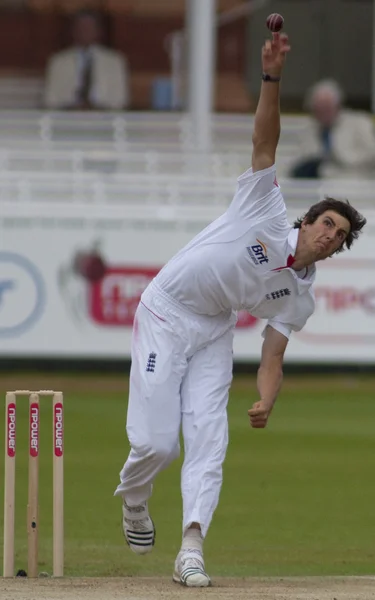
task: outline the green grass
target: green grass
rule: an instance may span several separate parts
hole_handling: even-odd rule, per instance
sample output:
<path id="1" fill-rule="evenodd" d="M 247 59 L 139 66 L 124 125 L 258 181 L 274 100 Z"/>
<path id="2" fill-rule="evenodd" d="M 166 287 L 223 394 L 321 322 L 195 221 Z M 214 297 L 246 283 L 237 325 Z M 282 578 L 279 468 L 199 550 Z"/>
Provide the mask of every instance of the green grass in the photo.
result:
<path id="1" fill-rule="evenodd" d="M 374 519 L 375 509 L 375 424 L 374 379 L 362 377 L 287 377 L 267 431 L 251 430 L 248 424 L 247 410 L 256 399 L 254 378 L 236 377 L 230 399 L 230 443 L 224 471 L 224 483 L 220 502 L 205 544 L 206 563 L 211 576 L 290 575 L 355 575 L 375 573 Z M 138 558 L 127 549 L 122 536 L 120 500 L 112 496 L 118 481 L 118 473 L 128 453 L 128 445 L 125 435 L 126 391 L 103 392 L 105 385 L 87 392 L 65 392 L 65 566 L 67 576 L 169 575 L 181 538 L 180 459 L 159 476 L 151 503 L 152 515 L 157 525 L 157 543 L 153 554 Z M 40 476 L 40 569 L 51 572 L 52 527 L 51 452 L 51 411 L 46 402 L 43 406 Z M 16 568 L 26 568 L 27 440 L 27 409 L 25 401 L 20 407 L 18 422 L 16 521 Z M 90 376 L 77 377 L 80 390 L 84 379 L 90 386 Z M 3 504 L 0 495 L 0 528 L 2 532 Z M 4 446 L 3 425 L 0 430 L 0 448 Z M 3 454 L 0 469 L 0 481 L 3 482 Z M 1 419 L 3 423 L 4 401 L 2 396 Z"/>

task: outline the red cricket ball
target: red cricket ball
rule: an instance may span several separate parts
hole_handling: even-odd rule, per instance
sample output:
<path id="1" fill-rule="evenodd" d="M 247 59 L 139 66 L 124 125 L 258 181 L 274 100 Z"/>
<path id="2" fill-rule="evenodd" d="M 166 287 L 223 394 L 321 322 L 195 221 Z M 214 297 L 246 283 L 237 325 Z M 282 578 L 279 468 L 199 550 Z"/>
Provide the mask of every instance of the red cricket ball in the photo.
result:
<path id="1" fill-rule="evenodd" d="M 266 24 L 269 30 L 273 32 L 279 32 L 282 28 L 284 23 L 284 19 L 281 14 L 276 13 L 272 13 L 267 17 Z"/>

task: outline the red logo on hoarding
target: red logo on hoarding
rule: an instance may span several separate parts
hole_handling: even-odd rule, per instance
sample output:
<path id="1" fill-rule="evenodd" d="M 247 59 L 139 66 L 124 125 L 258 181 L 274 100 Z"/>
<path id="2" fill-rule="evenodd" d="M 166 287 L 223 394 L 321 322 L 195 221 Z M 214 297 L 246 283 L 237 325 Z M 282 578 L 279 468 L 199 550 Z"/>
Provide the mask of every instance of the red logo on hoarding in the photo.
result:
<path id="1" fill-rule="evenodd" d="M 369 288 L 365 290 L 360 290 L 353 287 L 343 287 L 339 288 L 325 287 L 319 287 L 316 292 L 316 299 L 321 299 L 325 301 L 325 307 L 327 311 L 335 312 L 357 308 L 363 309 L 367 313 L 375 313 L 375 288 Z"/>
<path id="2" fill-rule="evenodd" d="M 323 262 L 320 266 L 319 276 L 320 280 L 315 289 L 316 305 L 316 311 L 305 327 L 298 335 L 301 340 L 305 340 L 309 343 L 354 345 L 375 344 L 373 321 L 375 313 L 375 288 L 372 283 L 375 266 L 375 261 L 371 259 L 360 258 L 356 259 L 344 259 L 340 257 L 331 262 Z"/>
<path id="3" fill-rule="evenodd" d="M 148 285 L 160 270 L 155 268 L 119 267 L 107 267 L 106 273 L 101 280 L 90 283 L 90 294 L 89 309 L 91 318 L 98 324 L 110 326 L 125 326 L 132 327 L 136 310 L 143 292 Z M 258 319 L 249 314 L 247 311 L 240 311 L 238 317 L 237 328 L 253 327 L 258 321 Z"/>
<path id="4" fill-rule="evenodd" d="M 63 407 L 62 403 L 57 403 L 54 408 L 54 453 L 56 457 L 63 457 L 63 435 L 64 431 L 63 414 Z"/>
<path id="5" fill-rule="evenodd" d="M 31 457 L 37 457 L 39 453 L 39 403 L 32 403 L 30 407 L 30 434 L 29 438 L 30 444 L 30 449 L 29 449 Z"/>
<path id="6" fill-rule="evenodd" d="M 109 267 L 101 280 L 92 284 L 91 289 L 90 309 L 91 317 L 98 323 L 106 325 L 129 326 L 133 326 L 134 315 L 140 300 L 141 295 L 146 287 L 157 274 L 159 269 L 151 268 L 147 269 L 139 268 L 117 267 Z"/>
<path id="7" fill-rule="evenodd" d="M 7 415 L 7 454 L 9 458 L 14 458 L 16 453 L 16 404 L 11 402 L 8 406 Z"/>

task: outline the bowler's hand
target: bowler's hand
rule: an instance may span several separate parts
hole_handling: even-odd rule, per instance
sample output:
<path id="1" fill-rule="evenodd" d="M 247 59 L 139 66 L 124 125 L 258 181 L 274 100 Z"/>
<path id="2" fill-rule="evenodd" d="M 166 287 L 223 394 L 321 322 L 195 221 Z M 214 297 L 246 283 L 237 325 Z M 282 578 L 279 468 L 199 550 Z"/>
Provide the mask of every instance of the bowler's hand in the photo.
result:
<path id="1" fill-rule="evenodd" d="M 272 408 L 261 401 L 257 401 L 259 402 L 254 403 L 253 407 L 248 411 L 248 414 L 250 419 L 250 423 L 253 428 L 265 428 L 267 424 L 270 415 L 272 411 Z"/>
<path id="2" fill-rule="evenodd" d="M 262 50 L 262 64 L 263 72 L 273 76 L 280 76 L 283 68 L 287 53 L 289 52 L 291 48 L 289 44 L 288 36 L 286 34 L 272 33 L 273 39 L 271 40 L 267 39 Z"/>

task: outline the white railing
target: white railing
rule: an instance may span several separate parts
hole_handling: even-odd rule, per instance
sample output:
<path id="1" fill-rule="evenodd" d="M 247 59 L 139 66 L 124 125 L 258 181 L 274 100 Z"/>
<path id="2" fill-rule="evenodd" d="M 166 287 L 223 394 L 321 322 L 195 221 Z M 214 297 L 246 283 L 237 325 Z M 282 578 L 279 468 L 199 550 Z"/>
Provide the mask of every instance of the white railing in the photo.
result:
<path id="1" fill-rule="evenodd" d="M 192 212 L 202 209 L 215 209 L 225 210 L 232 199 L 236 185 L 236 177 L 213 177 L 184 175 L 178 176 L 165 175 L 149 176 L 89 173 L 64 174 L 31 172 L 15 173 L 8 173 L 0 175 L 0 217 L 4 212 L 6 206 L 27 205 L 31 208 L 39 206 L 49 207 L 53 210 L 59 206 L 64 207 L 85 206 L 87 210 L 96 205 L 114 206 L 124 210 L 140 209 L 147 211 L 151 207 L 157 209 L 176 207 Z M 365 210 L 375 210 L 373 182 L 352 180 L 304 181 L 289 179 L 280 179 L 280 184 L 285 199 L 289 207 L 298 206 L 301 210 L 320 200 L 326 194 L 341 198 L 348 198 L 359 208 Z"/>
<path id="2" fill-rule="evenodd" d="M 212 116 L 213 139 L 213 151 L 208 154 L 198 154 L 193 151 L 190 135 L 190 120 L 186 115 L 175 113 L 171 114 L 143 113 L 56 113 L 8 111 L 0 113 L 0 172 L 17 171 L 86 172 L 155 174 L 200 174 L 235 177 L 248 168 L 250 162 L 252 133 L 254 120 L 253 116 L 216 114 Z M 286 175 L 289 167 L 297 155 L 297 135 L 305 125 L 305 117 L 284 116 L 282 120 L 282 132 L 277 157 L 279 176 Z"/>
<path id="3" fill-rule="evenodd" d="M 118 175 L 108 176 L 96 174 L 76 174 L 70 177 L 53 173 L 54 174 L 33 173 L 5 173 L 0 178 L 0 203 L 15 203 L 20 202 L 33 203 L 64 204 L 68 205 L 76 203 L 83 204 L 135 205 L 139 206 L 156 205 L 168 205 L 199 206 L 203 204 L 207 206 L 214 205 L 226 206 L 235 189 L 235 180 L 227 178 L 198 178 L 194 179 L 190 176 L 155 176 L 142 178 L 137 175 Z"/>
<path id="4" fill-rule="evenodd" d="M 189 116 L 183 113 L 137 113 L 133 112 L 105 113 L 82 113 L 27 111 L 0 111 L 0 148 L 14 148 L 20 146 L 31 149 L 43 148 L 88 149 L 99 148 L 135 151 L 143 151 L 149 149 L 170 151 L 183 150 L 192 150 L 191 122 Z M 254 120 L 254 115 L 239 115 L 213 114 L 212 119 L 212 129 L 213 151 L 249 152 Z M 306 116 L 290 116 L 284 115 L 282 119 L 281 145 L 295 145 L 296 134 L 305 126 Z"/>
<path id="5" fill-rule="evenodd" d="M 173 153 L 148 150 L 141 152 L 134 152 L 110 149 L 94 149 L 50 150 L 38 148 L 33 150 L 21 148 L 0 148 L 0 176 L 8 172 L 50 172 L 58 174 L 87 173 L 95 173 L 133 175 L 182 175 L 216 177 L 237 177 L 250 166 L 250 150 L 241 153 L 233 152 L 226 152 L 205 154 L 177 151 Z M 285 147 L 279 151 L 278 162 L 279 175 L 283 174 L 295 155 L 292 149 Z"/>
<path id="6" fill-rule="evenodd" d="M 2 74 L 0 78 L 0 105 L 1 109 L 34 110 L 40 108 L 43 104 L 43 99 L 45 84 L 43 76 L 22 76 Z"/>
<path id="7" fill-rule="evenodd" d="M 195 154 L 189 146 L 189 119 L 183 114 L 131 113 L 56 113 L 7 111 L 0 113 L 0 192 L 1 214 L 7 204 L 38 206 L 92 206 L 97 205 L 118 206 L 121 211 L 131 207 L 143 210 L 148 207 L 180 207 L 189 211 L 225 209 L 232 198 L 238 176 L 249 167 L 251 156 L 251 138 L 254 116 L 214 114 L 212 118 L 215 151 L 210 154 Z M 296 135 L 305 124 L 305 117 L 282 116 L 282 133 L 277 157 L 278 175 L 287 204 L 305 207 L 327 194 L 352 200 L 357 205 L 370 209 L 375 205 L 373 181 L 344 180 L 314 181 L 287 179 L 287 168 L 296 155 Z"/>

